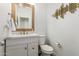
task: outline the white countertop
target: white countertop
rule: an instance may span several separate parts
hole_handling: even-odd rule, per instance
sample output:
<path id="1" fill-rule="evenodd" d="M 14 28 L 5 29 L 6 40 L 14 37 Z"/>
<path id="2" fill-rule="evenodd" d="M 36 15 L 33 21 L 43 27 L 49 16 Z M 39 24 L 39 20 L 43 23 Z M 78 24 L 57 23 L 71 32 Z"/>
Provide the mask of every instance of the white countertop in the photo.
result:
<path id="1" fill-rule="evenodd" d="M 44 36 L 46 35 L 41 35 L 34 33 L 30 34 L 26 34 L 24 35 L 18 34 L 19 35 L 15 34 L 11 34 L 7 36 L 9 37 L 28 37 L 39 36 Z"/>

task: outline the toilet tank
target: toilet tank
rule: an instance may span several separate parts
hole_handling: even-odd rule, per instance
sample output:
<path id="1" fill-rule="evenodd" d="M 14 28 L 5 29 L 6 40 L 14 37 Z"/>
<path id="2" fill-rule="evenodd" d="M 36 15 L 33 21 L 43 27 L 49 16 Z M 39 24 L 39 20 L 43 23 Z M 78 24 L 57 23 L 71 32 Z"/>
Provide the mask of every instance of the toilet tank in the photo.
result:
<path id="1" fill-rule="evenodd" d="M 40 35 L 39 42 L 40 46 L 41 45 L 45 44 L 46 39 L 45 35 Z"/>

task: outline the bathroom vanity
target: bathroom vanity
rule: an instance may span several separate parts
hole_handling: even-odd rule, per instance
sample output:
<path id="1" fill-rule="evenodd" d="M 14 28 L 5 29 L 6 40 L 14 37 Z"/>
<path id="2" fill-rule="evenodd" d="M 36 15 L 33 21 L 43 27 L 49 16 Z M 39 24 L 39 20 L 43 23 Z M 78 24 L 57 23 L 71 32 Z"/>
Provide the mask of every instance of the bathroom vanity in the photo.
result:
<path id="1" fill-rule="evenodd" d="M 3 41 L 5 42 L 4 55 L 7 56 L 38 56 L 38 48 L 39 42 L 38 42 L 40 38 L 40 36 L 36 35 L 22 35 L 24 36 L 20 35 L 22 36 L 18 35 L 12 35 L 8 37 Z"/>
<path id="2" fill-rule="evenodd" d="M 12 23 L 14 24 L 9 24 L 11 25 L 15 24 L 14 25 L 15 30 L 11 30 L 11 32 L 20 32 L 20 34 L 17 34 L 13 35 L 15 34 L 11 34 L 6 38 L 4 40 L 4 55 L 7 56 L 38 56 L 38 46 L 40 41 L 38 40 L 40 40 L 42 36 L 35 34 L 27 34 L 24 32 L 34 32 L 35 30 L 35 25 L 34 21 L 35 23 L 34 18 L 35 17 L 34 14 L 35 16 L 34 10 L 35 12 L 34 5 L 29 4 L 25 3 L 12 3 L 11 6 L 11 15 L 10 13 L 13 22 Z M 41 42 L 43 42 L 42 40 Z"/>

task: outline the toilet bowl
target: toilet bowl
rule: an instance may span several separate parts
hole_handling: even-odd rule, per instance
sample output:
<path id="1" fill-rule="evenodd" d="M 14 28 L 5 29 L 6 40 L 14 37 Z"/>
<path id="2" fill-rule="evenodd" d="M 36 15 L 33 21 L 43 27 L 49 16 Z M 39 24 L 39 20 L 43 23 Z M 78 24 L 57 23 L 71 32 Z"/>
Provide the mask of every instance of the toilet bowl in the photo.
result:
<path id="1" fill-rule="evenodd" d="M 40 45 L 41 49 L 42 52 L 48 54 L 53 54 L 54 52 L 54 50 L 51 46 L 47 45 Z"/>
<path id="2" fill-rule="evenodd" d="M 52 46 L 45 44 L 46 37 L 45 36 L 41 36 L 39 41 L 40 45 L 41 53 L 44 53 L 50 55 L 54 53 L 54 48 Z"/>

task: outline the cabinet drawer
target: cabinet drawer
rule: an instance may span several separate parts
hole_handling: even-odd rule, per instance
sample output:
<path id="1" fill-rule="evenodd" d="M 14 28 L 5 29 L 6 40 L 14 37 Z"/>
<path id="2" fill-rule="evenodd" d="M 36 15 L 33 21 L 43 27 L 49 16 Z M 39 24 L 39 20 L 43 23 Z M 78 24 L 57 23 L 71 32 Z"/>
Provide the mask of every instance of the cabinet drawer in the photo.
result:
<path id="1" fill-rule="evenodd" d="M 27 45 L 23 44 L 19 45 L 17 45 L 6 47 L 6 55 L 9 56 L 23 56 L 27 55 Z"/>
<path id="2" fill-rule="evenodd" d="M 28 56 L 38 56 L 38 43 L 34 42 L 33 42 L 29 44 L 28 45 Z"/>
<path id="3" fill-rule="evenodd" d="M 32 37 L 34 38 L 30 37 L 32 38 L 28 38 L 28 43 L 30 43 L 34 42 L 38 43 L 38 38 Z"/>
<path id="4" fill-rule="evenodd" d="M 25 39 L 17 38 L 10 38 L 12 39 L 7 39 L 6 42 L 6 46 L 14 45 L 26 43 Z"/>

